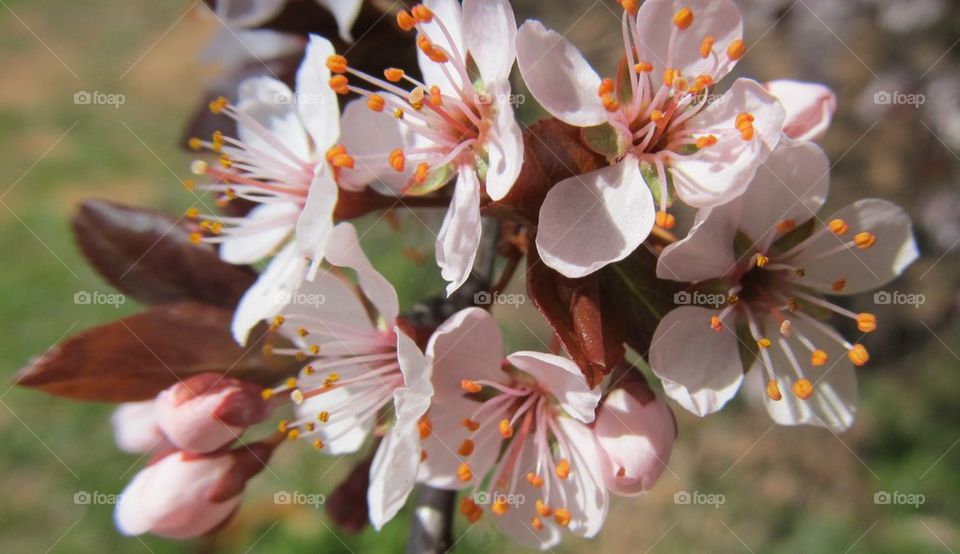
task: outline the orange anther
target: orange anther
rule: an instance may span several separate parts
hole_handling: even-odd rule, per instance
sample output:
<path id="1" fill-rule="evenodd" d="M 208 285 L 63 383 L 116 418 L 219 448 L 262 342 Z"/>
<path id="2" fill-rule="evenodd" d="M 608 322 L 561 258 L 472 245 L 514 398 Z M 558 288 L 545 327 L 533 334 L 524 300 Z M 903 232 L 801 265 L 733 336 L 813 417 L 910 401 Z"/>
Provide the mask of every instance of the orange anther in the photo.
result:
<path id="1" fill-rule="evenodd" d="M 673 22 L 676 27 L 681 30 L 686 30 L 692 23 L 694 19 L 694 13 L 688 8 L 684 7 L 675 14 L 673 18 Z"/>
<path id="2" fill-rule="evenodd" d="M 333 76 L 329 81 L 329 85 L 332 90 L 339 94 L 344 95 L 349 94 L 349 81 L 347 77 L 343 75 L 337 75 Z"/>
<path id="3" fill-rule="evenodd" d="M 347 71 L 348 67 L 348 62 L 345 56 L 334 54 L 327 58 L 326 63 L 327 68 L 334 73 L 343 73 Z"/>
<path id="4" fill-rule="evenodd" d="M 701 58 L 705 59 L 709 57 L 716 39 L 712 36 L 707 36 L 702 40 L 699 51 Z"/>
<path id="5" fill-rule="evenodd" d="M 468 380 L 464 379 L 466 380 L 461 380 L 461 388 L 465 391 L 469 393 L 477 393 L 482 390 L 482 386 L 472 380 Z"/>
<path id="6" fill-rule="evenodd" d="M 746 52 L 746 48 L 744 43 L 742 39 L 737 39 L 730 43 L 727 49 L 727 55 L 729 59 L 734 61 L 738 60 L 743 57 Z"/>
<path id="7" fill-rule="evenodd" d="M 778 384 L 776 380 L 771 380 L 767 383 L 766 390 L 766 394 L 771 400 L 778 401 L 782 399 L 782 395 L 779 389 Z"/>
<path id="8" fill-rule="evenodd" d="M 792 390 L 795 395 L 802 400 L 808 400 L 812 395 L 814 391 L 813 383 L 807 379 L 800 379 L 794 383 L 791 387 Z"/>

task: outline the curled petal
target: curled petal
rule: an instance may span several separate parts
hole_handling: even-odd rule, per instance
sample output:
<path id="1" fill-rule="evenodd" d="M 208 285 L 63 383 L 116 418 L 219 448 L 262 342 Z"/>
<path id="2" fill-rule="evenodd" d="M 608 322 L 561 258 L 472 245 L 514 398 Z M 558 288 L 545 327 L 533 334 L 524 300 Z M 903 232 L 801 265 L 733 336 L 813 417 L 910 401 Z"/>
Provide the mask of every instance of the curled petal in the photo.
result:
<path id="1" fill-rule="evenodd" d="M 826 86 L 816 83 L 810 83 L 788 80 L 777 80 L 764 83 L 764 88 L 779 99 L 785 110 L 786 115 L 783 127 L 784 134 L 793 140 L 815 140 L 821 137 L 829 127 L 837 106 L 836 95 Z"/>
<path id="2" fill-rule="evenodd" d="M 477 174 L 473 168 L 464 166 L 460 171 L 458 180 L 455 186 L 452 202 L 436 240 L 436 258 L 443 278 L 448 282 L 447 292 L 448 296 L 458 289 L 468 278 L 473 267 L 479 245 L 482 230 L 480 208 L 480 189 Z"/>

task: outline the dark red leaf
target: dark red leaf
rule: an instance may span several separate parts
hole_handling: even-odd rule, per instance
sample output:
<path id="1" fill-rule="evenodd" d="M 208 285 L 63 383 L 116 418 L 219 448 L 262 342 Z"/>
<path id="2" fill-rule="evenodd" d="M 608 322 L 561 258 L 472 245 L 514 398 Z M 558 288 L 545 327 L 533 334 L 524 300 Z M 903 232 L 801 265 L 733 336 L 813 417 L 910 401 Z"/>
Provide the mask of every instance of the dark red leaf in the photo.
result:
<path id="1" fill-rule="evenodd" d="M 187 227 L 163 214 L 147 209 L 130 207 L 101 200 L 87 200 L 73 219 L 73 227 L 78 244 L 88 260 L 108 282 L 120 290 L 145 303 L 156 304 L 187 300 L 192 300 L 232 309 L 256 278 L 256 274 L 249 268 L 231 265 L 221 260 L 216 251 L 208 246 L 192 244 Z"/>
<path id="2" fill-rule="evenodd" d="M 223 373 L 231 377 L 267 386 L 272 385 L 286 376 L 285 370 L 276 366 L 270 368 L 261 353 L 265 341 L 256 341 L 262 334 L 254 333 L 248 348 L 239 347 L 230 334 L 231 311 L 197 303 L 183 302 L 152 307 L 144 312 L 104 325 L 88 329 L 68 339 L 32 362 L 16 377 L 16 384 L 41 390 L 50 394 L 81 400 L 116 402 L 138 401 L 153 398 L 157 393 L 187 377 L 206 372 Z"/>
<path id="3" fill-rule="evenodd" d="M 621 362 L 625 354 L 623 343 L 623 324 L 616 305 L 608 306 L 603 303 L 599 276 L 595 274 L 581 279 L 570 279 L 549 268 L 539 258 L 535 248 L 531 248 L 528 253 L 527 287 L 533 303 L 545 317 L 568 353 L 577 364 L 592 387 L 599 385 L 604 376 Z"/>

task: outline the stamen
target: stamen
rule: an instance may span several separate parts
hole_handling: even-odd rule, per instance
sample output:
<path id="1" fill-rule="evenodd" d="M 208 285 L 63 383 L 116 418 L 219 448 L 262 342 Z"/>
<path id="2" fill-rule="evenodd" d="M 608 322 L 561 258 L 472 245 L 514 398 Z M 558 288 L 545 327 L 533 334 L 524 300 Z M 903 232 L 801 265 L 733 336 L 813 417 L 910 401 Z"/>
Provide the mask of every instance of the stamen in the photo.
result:
<path id="1" fill-rule="evenodd" d="M 412 16 L 420 23 L 429 23 L 433 21 L 434 15 L 432 11 L 428 8 L 422 4 L 415 6 L 411 9 Z"/>
<path id="2" fill-rule="evenodd" d="M 769 398 L 774 401 L 779 401 L 782 399 L 782 395 L 779 389 L 778 382 L 775 380 L 770 380 L 767 384 L 766 389 L 766 393 Z"/>
<path id="3" fill-rule="evenodd" d="M 384 75 L 387 80 L 394 83 L 398 82 L 404 78 L 405 73 L 402 69 L 394 68 L 389 68 L 384 71 Z"/>
<path id="4" fill-rule="evenodd" d="M 652 64 L 648 62 L 640 62 L 634 65 L 634 70 L 637 74 L 644 73 L 648 73 L 652 72 L 654 68 Z"/>
<path id="5" fill-rule="evenodd" d="M 508 506 L 504 498 L 498 497 L 491 506 L 491 512 L 498 516 L 502 516 L 508 511 Z"/>
<path id="6" fill-rule="evenodd" d="M 830 231 L 839 236 L 845 234 L 849 230 L 849 226 L 844 220 L 840 219 L 833 219 L 828 223 L 828 227 Z"/>
<path id="7" fill-rule="evenodd" d="M 466 482 L 471 480 L 473 476 L 472 472 L 470 468 L 469 464 L 464 462 L 459 465 L 457 469 L 457 474 L 459 481 Z"/>
<path id="8" fill-rule="evenodd" d="M 564 526 L 568 526 L 570 522 L 572 517 L 571 513 L 567 509 L 559 508 L 554 511 L 554 516 L 555 520 L 559 525 Z"/>
<path id="9" fill-rule="evenodd" d="M 786 219 L 777 224 L 776 228 L 777 232 L 783 234 L 791 231 L 796 228 L 797 224 L 795 220 L 791 219 Z"/>
<path id="10" fill-rule="evenodd" d="M 410 13 L 402 9 L 397 15 L 396 20 L 399 27 L 404 31 L 408 32 L 412 30 L 416 27 L 417 22 Z"/>
<path id="11" fill-rule="evenodd" d="M 465 439 L 460 445 L 458 449 L 458 453 L 460 456 L 467 457 L 473 453 L 475 444 L 471 439 Z"/>
<path id="12" fill-rule="evenodd" d="M 848 358 L 855 366 L 864 366 L 869 360 L 869 353 L 863 345 L 859 344 L 855 344 L 848 352 Z"/>
<path id="13" fill-rule="evenodd" d="M 348 78 L 344 75 L 337 74 L 332 77 L 329 81 L 329 85 L 332 90 L 341 95 L 345 95 L 349 93 L 349 82 Z"/>
<path id="14" fill-rule="evenodd" d="M 541 499 L 537 499 L 535 503 L 535 508 L 538 514 L 543 517 L 549 517 L 553 514 L 553 510 L 546 505 Z"/>
<path id="15" fill-rule="evenodd" d="M 740 60 L 746 52 L 746 48 L 743 40 L 737 39 L 730 43 L 727 49 L 727 57 L 732 61 Z"/>
<path id="16" fill-rule="evenodd" d="M 824 366 L 829 360 L 829 355 L 823 350 L 818 349 L 811 352 L 811 364 L 816 367 Z"/>
<path id="17" fill-rule="evenodd" d="M 692 23 L 694 19 L 694 13 L 688 8 L 684 7 L 674 15 L 673 22 L 676 27 L 681 30 L 686 30 Z"/>
<path id="18" fill-rule="evenodd" d="M 676 218 L 671 214 L 667 212 L 663 211 L 658 211 L 656 215 L 656 225 L 661 228 L 669 230 L 675 227 L 676 223 Z"/>
<path id="19" fill-rule="evenodd" d="M 569 460 L 565 459 L 560 459 L 557 465 L 555 471 L 558 477 L 562 480 L 566 480 L 569 476 L 571 469 Z"/>
<path id="20" fill-rule="evenodd" d="M 526 474 L 525 479 L 533 486 L 537 488 L 542 487 L 544 483 L 544 479 L 534 473 L 530 472 Z"/>
<path id="21" fill-rule="evenodd" d="M 469 418 L 465 418 L 462 423 L 464 427 L 473 432 L 477 430 L 480 426 L 480 422 L 473 420 Z"/>
<path id="22" fill-rule="evenodd" d="M 875 235 L 869 232 L 862 232 L 855 235 L 853 240 L 855 244 L 859 249 L 864 250 L 868 249 L 874 245 L 878 241 Z"/>
<path id="23" fill-rule="evenodd" d="M 461 380 L 461 388 L 465 391 L 469 393 L 478 393 L 482 390 L 482 386 L 472 380 Z"/>
<path id="24" fill-rule="evenodd" d="M 859 313 L 856 318 L 859 330 L 864 333 L 870 333 L 877 329 L 877 319 L 875 315 L 868 313 Z"/>
<path id="25" fill-rule="evenodd" d="M 405 155 L 402 149 L 394 149 L 389 156 L 388 160 L 389 164 L 395 171 L 399 172 L 403 172 L 405 168 Z"/>
<path id="26" fill-rule="evenodd" d="M 385 100 L 380 94 L 372 93 L 368 98 L 367 105 L 369 109 L 375 112 L 382 112 L 385 107 Z"/>
<path id="27" fill-rule="evenodd" d="M 793 383 L 791 387 L 792 392 L 799 398 L 802 400 L 808 400 L 812 395 L 814 391 L 814 387 L 810 380 L 806 379 L 801 379 Z"/>
<path id="28" fill-rule="evenodd" d="M 327 58 L 326 62 L 326 66 L 331 72 L 340 74 L 346 72 L 348 67 L 348 62 L 345 56 L 334 54 Z"/>
<path id="29" fill-rule="evenodd" d="M 423 416 L 418 422 L 418 429 L 421 440 L 427 439 L 432 433 L 432 423 L 430 419 Z"/>
<path id="30" fill-rule="evenodd" d="M 700 50 L 699 50 L 701 58 L 706 59 L 710 56 L 715 40 L 714 36 L 706 36 L 701 43 Z"/>
<path id="31" fill-rule="evenodd" d="M 501 435 L 507 439 L 511 438 L 513 435 L 513 429 L 511 424 L 508 419 L 502 419 L 499 423 L 498 427 Z"/>
<path id="32" fill-rule="evenodd" d="M 618 0 L 624 10 L 635 16 L 639 9 L 639 4 L 638 0 Z"/>

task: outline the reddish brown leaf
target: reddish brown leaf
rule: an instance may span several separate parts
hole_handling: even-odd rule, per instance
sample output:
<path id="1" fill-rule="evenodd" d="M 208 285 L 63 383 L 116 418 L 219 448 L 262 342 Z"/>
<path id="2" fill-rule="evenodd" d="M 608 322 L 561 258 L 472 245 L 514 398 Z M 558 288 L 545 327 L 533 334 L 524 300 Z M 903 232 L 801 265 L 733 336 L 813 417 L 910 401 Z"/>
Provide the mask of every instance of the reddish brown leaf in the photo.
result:
<path id="1" fill-rule="evenodd" d="M 527 288 L 533 303 L 545 317 L 568 353 L 579 366 L 590 385 L 594 387 L 622 360 L 625 354 L 623 343 L 623 323 L 615 306 L 603 306 L 599 276 L 595 274 L 581 279 L 570 279 L 549 268 L 539 259 L 535 248 L 531 248 L 528 254 Z"/>
<path id="2" fill-rule="evenodd" d="M 152 307 L 146 311 L 108 324 L 88 329 L 68 339 L 31 363 L 16 377 L 16 384 L 38 389 L 51 394 L 79 400 L 122 402 L 150 399 L 162 390 L 186 377 L 206 372 L 224 373 L 235 378 L 269 386 L 286 376 L 278 367 L 270 368 L 260 353 L 264 342 L 257 342 L 255 333 L 247 349 L 236 345 L 230 333 L 231 311 L 197 303 L 183 302 Z"/>
<path id="3" fill-rule="evenodd" d="M 156 304 L 186 300 L 192 300 L 232 309 L 256 278 L 256 274 L 249 268 L 231 265 L 221 260 L 215 250 L 206 245 L 195 245 L 190 240 L 190 232 L 186 227 L 168 216 L 146 209 L 130 207 L 101 200 L 89 200 L 84 202 L 72 222 L 77 242 L 88 260 L 108 282 L 120 290 L 145 303 Z"/>

